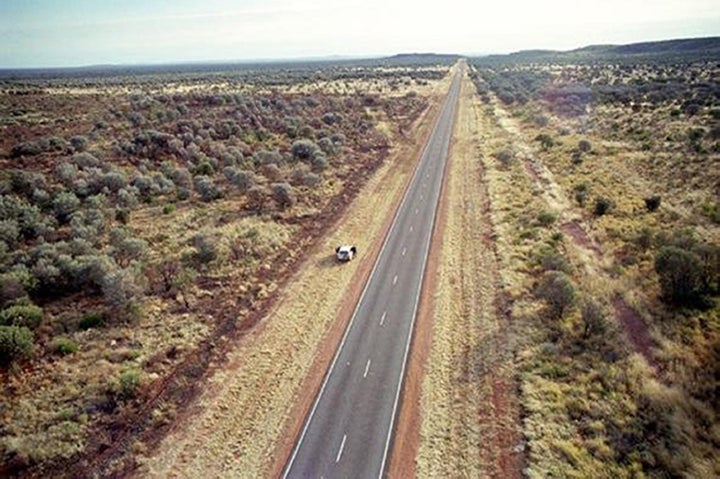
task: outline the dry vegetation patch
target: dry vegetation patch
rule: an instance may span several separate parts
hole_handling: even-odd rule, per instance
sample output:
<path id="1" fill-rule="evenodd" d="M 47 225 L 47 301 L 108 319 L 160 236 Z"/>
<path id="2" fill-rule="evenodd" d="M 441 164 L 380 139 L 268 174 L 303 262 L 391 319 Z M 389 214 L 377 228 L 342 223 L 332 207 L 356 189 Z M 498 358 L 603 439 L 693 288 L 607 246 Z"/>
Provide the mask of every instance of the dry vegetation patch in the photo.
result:
<path id="1" fill-rule="evenodd" d="M 530 450 L 528 469 L 530 475 L 596 476 L 629 477 L 642 473 L 656 476 L 682 474 L 700 478 L 718 474 L 716 422 L 717 414 L 716 382 L 718 341 L 717 314 L 719 231 L 712 213 L 716 195 L 717 138 L 709 132 L 717 128 L 716 101 L 706 80 L 716 74 L 717 64 L 710 62 L 687 66 L 660 64 L 578 66 L 574 65 L 479 65 L 474 80 L 486 104 L 485 121 L 497 143 L 487 145 L 488 180 L 499 234 L 498 249 L 503 262 L 502 274 L 514 294 L 513 317 L 523 332 L 518 353 L 525 432 Z M 678 162 L 694 163 L 692 181 L 678 170 Z"/>
<path id="2" fill-rule="evenodd" d="M 364 184 L 386 160 L 392 144 L 401 141 L 435 97 L 416 93 L 387 96 L 325 92 L 291 93 L 293 85 L 312 80 L 305 69 L 293 70 L 191 74 L 161 73 L 128 77 L 116 75 L 4 83 L 2 90 L 0 150 L 0 204 L 3 235 L 0 239 L 2 295 L 3 387 L 0 447 L 5 471 L 43 471 L 72 466 L 78 475 L 95 468 L 106 473 L 130 466 L 126 452 L 143 452 L 142 440 L 153 440 L 153 431 L 166 431 L 189 399 L 201 392 L 201 378 L 221 361 L 229 341 L 255 325 L 279 288 L 329 225 L 334 224 Z M 437 66 L 417 75 L 437 88 L 448 67 Z M 345 71 L 326 64 L 324 74 L 331 77 Z M 382 73 L 382 81 L 393 82 L 396 74 Z M 363 73 L 372 78 L 372 66 Z"/>

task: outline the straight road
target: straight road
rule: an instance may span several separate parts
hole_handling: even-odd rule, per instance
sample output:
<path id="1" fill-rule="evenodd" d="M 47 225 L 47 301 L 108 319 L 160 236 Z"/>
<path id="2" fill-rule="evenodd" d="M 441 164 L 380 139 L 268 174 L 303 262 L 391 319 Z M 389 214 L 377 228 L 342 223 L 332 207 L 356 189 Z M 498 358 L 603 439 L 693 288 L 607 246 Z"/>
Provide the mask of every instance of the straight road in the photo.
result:
<path id="1" fill-rule="evenodd" d="M 372 272 L 298 440 L 284 471 L 284 478 L 374 478 L 383 476 L 391 440 L 393 427 L 432 234 L 459 93 L 461 73 L 456 73 L 442 109 Z"/>

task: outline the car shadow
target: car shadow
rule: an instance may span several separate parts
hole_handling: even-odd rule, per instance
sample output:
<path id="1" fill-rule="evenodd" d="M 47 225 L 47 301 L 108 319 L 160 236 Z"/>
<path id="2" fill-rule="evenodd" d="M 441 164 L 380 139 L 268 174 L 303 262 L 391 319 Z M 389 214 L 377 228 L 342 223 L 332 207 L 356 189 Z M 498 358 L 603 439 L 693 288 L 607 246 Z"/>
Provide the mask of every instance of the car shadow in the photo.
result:
<path id="1" fill-rule="evenodd" d="M 323 257 L 316 262 L 317 266 L 327 269 L 328 268 L 332 268 L 342 266 L 343 263 L 336 259 L 335 254 L 331 254 Z"/>

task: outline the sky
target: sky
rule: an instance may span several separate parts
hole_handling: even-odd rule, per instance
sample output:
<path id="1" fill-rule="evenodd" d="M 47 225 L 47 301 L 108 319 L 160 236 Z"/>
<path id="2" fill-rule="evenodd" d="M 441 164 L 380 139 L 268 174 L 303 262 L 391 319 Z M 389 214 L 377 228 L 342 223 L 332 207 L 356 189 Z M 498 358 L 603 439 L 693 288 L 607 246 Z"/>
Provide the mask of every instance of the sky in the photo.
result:
<path id="1" fill-rule="evenodd" d="M 437 0 L 302 0 L 0 0 L 0 68 L 59 67 L 110 64 L 134 64 L 305 58 L 332 56 L 383 56 L 399 53 L 424 52 L 470 54 L 506 53 L 527 49 L 566 50 L 594 44 L 618 44 L 679 38 L 720 36 L 720 3 L 716 0 Z"/>

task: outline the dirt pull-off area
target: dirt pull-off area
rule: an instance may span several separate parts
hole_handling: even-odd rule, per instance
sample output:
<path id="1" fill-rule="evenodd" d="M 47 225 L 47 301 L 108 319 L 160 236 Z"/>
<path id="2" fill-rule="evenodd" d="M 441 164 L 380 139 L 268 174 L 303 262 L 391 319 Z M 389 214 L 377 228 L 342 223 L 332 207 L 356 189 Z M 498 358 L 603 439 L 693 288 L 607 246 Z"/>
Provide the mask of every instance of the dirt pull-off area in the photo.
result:
<path id="1" fill-rule="evenodd" d="M 498 268 L 493 239 L 494 233 L 489 214 L 489 199 L 485 188 L 481 164 L 477 156 L 478 126 L 475 110 L 477 98 L 471 83 L 466 80 L 463 85 L 438 222 L 426 277 L 431 278 L 424 286 L 425 295 L 416 329 L 390 471 L 390 477 L 447 477 L 520 477 L 523 463 L 519 409 L 511 350 L 508 341 L 508 322 L 504 312 L 501 290 L 498 286 Z"/>
<path id="2" fill-rule="evenodd" d="M 309 407 L 352 309 L 348 307 L 368 273 L 396 205 L 414 168 L 418 154 L 430 127 L 442 95 L 447 91 L 447 82 L 442 82 L 436 96 L 436 106 L 424 115 L 415 129 L 418 133 L 414 141 L 393 150 L 388 161 L 376 173 L 348 209 L 344 218 L 315 251 L 309 254 L 307 261 L 281 294 L 276 307 L 258 326 L 242 339 L 223 366 L 211 379 L 203 394 L 192 406 L 194 416 L 179 424 L 153 454 L 143 460 L 142 475 L 167 477 L 259 477 L 277 475 L 290 451 L 295 436 Z M 359 253 L 357 260 L 341 266 L 334 259 L 333 252 L 336 244 L 352 241 L 357 245 Z"/>

